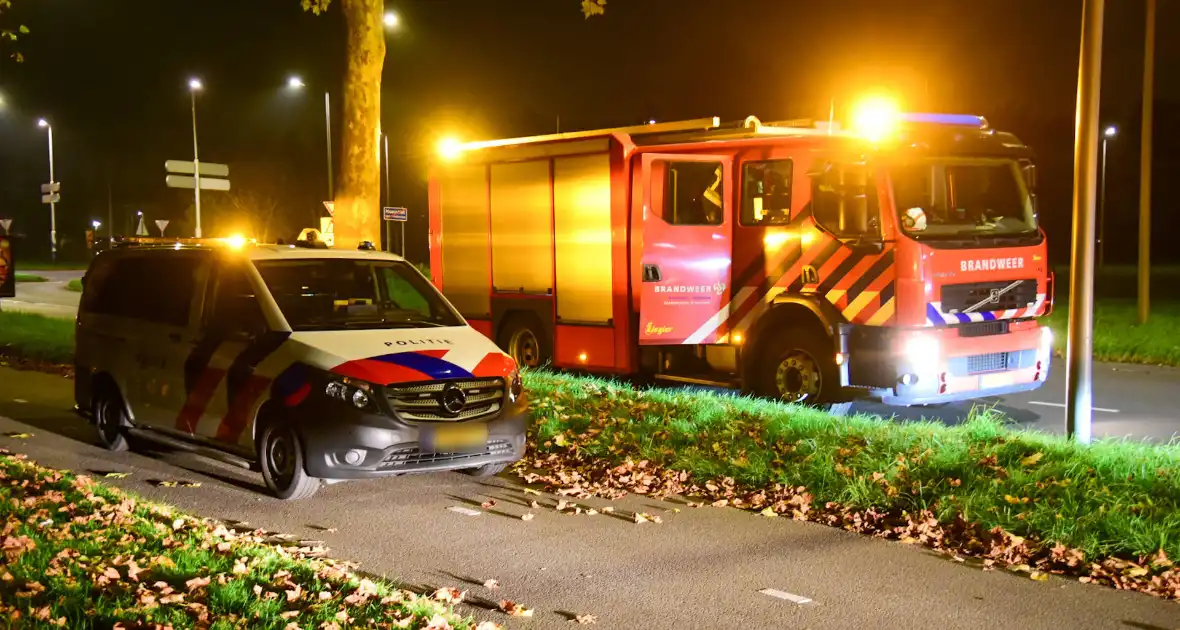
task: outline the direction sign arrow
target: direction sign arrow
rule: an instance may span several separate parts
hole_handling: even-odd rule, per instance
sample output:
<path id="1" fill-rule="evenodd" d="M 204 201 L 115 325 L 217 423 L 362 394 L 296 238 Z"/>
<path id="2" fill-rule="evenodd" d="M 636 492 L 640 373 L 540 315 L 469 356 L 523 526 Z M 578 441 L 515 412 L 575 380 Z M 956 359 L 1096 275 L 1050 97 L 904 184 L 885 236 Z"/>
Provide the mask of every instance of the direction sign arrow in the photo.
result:
<path id="1" fill-rule="evenodd" d="M 200 175 L 211 177 L 228 177 L 229 173 L 228 165 L 208 162 L 200 162 L 199 166 L 200 170 Z M 186 161 L 182 160 L 168 160 L 165 164 L 166 171 L 170 173 L 185 174 L 190 175 L 194 174 L 194 162 L 190 160 Z"/>
<path id="2" fill-rule="evenodd" d="M 160 231 L 163 238 L 164 232 L 166 228 L 169 223 L 169 220 L 156 220 L 155 223 Z"/>
<path id="3" fill-rule="evenodd" d="M 56 203 L 60 201 L 60 194 L 54 193 L 50 194 L 42 195 L 41 199 L 43 204 L 52 204 Z"/>
<path id="4" fill-rule="evenodd" d="M 4 229 L 5 233 L 10 233 L 10 227 L 13 222 L 13 219 L 0 219 L 0 226 Z"/>
<path id="5" fill-rule="evenodd" d="M 207 177 L 200 177 L 200 184 L 201 190 L 218 191 L 230 191 L 230 181 L 226 179 L 215 179 Z M 165 178 L 167 187 L 194 189 L 196 185 L 195 178 L 190 176 L 176 175 L 169 175 Z"/>
<path id="6" fill-rule="evenodd" d="M 42 193 L 55 193 L 60 191 L 61 186 L 60 182 L 50 182 L 52 183 L 42 184 L 40 188 Z"/>

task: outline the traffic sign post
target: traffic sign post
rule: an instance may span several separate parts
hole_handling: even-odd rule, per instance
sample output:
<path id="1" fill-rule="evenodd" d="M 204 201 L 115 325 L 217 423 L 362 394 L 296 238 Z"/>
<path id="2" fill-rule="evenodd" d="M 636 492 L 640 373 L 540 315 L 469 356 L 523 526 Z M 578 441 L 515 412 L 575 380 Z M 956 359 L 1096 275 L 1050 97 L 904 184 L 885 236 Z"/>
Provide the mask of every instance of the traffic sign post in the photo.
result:
<path id="1" fill-rule="evenodd" d="M 10 235 L 10 230 L 12 222 L 13 224 L 13 219 L 0 219 L 0 228 L 4 228 L 3 229 L 6 235 Z"/>
<path id="2" fill-rule="evenodd" d="M 59 193 L 61 188 L 60 182 L 51 181 L 48 183 L 42 184 L 40 188 L 42 193 L 41 199 L 42 203 L 50 205 L 51 217 L 51 228 L 50 232 L 51 246 L 51 260 L 56 262 L 57 243 L 56 234 L 56 203 L 60 202 L 61 197 Z M 51 159 L 51 172 L 52 170 L 52 157 Z"/>
<path id="3" fill-rule="evenodd" d="M 201 235 L 200 195 L 202 190 L 230 191 L 229 170 L 228 165 L 213 163 L 201 163 L 195 156 L 193 160 L 166 160 L 165 167 L 167 173 L 166 184 L 169 188 L 194 189 L 195 209 L 195 235 L 198 239 Z M 195 101 L 194 104 L 194 155 L 196 155 L 195 138 Z"/>
<path id="4" fill-rule="evenodd" d="M 386 225 L 386 240 L 388 249 L 392 250 L 392 236 L 390 233 L 391 222 L 399 222 L 401 246 L 399 250 L 401 256 L 405 257 L 405 224 L 408 219 L 408 209 L 404 207 L 383 207 L 383 219 Z"/>
<path id="5" fill-rule="evenodd" d="M 165 230 L 168 225 L 170 221 L 168 220 L 156 220 L 155 223 L 160 231 L 161 237 L 163 239 Z"/>

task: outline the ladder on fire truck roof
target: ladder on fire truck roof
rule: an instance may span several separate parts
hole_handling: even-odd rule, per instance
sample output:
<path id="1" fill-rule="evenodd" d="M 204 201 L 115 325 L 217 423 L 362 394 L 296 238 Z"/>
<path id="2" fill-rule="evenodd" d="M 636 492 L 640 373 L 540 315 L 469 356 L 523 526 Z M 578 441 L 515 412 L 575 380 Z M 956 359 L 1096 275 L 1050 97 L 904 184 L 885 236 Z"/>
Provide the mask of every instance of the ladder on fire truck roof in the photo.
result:
<path id="1" fill-rule="evenodd" d="M 841 133 L 837 124 L 830 127 L 828 122 L 805 119 L 782 121 L 766 124 L 754 116 L 749 116 L 745 120 L 722 123 L 719 117 L 705 118 L 583 131 L 558 133 L 514 138 L 469 142 L 461 145 L 462 152 L 567 140 L 587 139 L 616 134 L 630 135 L 637 144 L 654 144 L 664 142 L 682 142 L 698 140 L 731 139 L 775 135 L 789 135 Z"/>

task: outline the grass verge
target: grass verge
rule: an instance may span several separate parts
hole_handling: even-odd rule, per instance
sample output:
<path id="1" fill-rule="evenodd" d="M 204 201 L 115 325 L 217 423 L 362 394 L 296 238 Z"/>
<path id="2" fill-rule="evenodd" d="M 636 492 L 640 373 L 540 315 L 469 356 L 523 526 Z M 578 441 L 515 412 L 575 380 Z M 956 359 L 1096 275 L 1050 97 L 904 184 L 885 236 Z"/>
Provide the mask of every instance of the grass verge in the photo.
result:
<path id="1" fill-rule="evenodd" d="M 570 494 L 614 496 L 628 492 L 698 496 L 711 503 L 810 520 L 941 549 L 959 556 L 981 556 L 988 562 L 1020 567 L 1038 579 L 1046 573 L 1063 573 L 1140 590 L 1172 598 L 1180 597 L 1180 571 L 1172 569 L 1168 557 L 1180 557 L 1180 445 L 1161 446 L 1104 440 L 1085 446 L 1054 436 L 1013 430 L 989 410 L 977 409 L 965 425 L 953 427 L 935 423 L 900 424 L 869 417 L 837 418 L 817 411 L 734 396 L 665 390 L 637 390 L 602 380 L 531 371 L 526 378 L 536 412 L 532 451 L 516 468 L 528 481 L 541 482 Z"/>
<path id="2" fill-rule="evenodd" d="M 16 273 L 14 277 L 16 282 L 25 283 L 31 283 L 48 282 L 47 278 L 36 275 L 24 273 Z"/>
<path id="3" fill-rule="evenodd" d="M 65 364 L 72 363 L 74 347 L 74 322 L 68 319 L 52 318 L 34 314 L 0 311 L 0 355 L 10 360 Z"/>
<path id="4" fill-rule="evenodd" d="M 331 628 L 352 627 L 445 628 L 489 630 L 500 626 L 455 615 L 452 606 L 459 592 L 443 588 L 432 596 L 422 596 L 356 576 L 348 565 L 316 557 L 322 550 L 273 543 L 260 532 L 238 532 L 216 522 L 191 517 L 166 506 L 148 503 L 80 476 L 41 467 L 0 448 L 0 510 L 6 517 L 2 537 L 5 564 L 0 565 L 0 614 L 18 627 L 112 628 Z"/>
<path id="5" fill-rule="evenodd" d="M 1095 360 L 1103 361 L 1174 366 L 1180 366 L 1180 301 L 1160 301 L 1153 304 L 1150 318 L 1146 325 L 1138 325 L 1136 302 L 1132 299 L 1103 299 L 1095 302 L 1093 352 Z M 1045 320 L 1054 330 L 1056 348 L 1063 353 L 1066 346 L 1068 330 L 1068 296 L 1060 296 L 1057 303 L 1059 307 Z"/>
<path id="6" fill-rule="evenodd" d="M 83 289 L 83 287 L 81 279 L 76 278 L 68 281 L 66 285 L 66 289 L 70 291 L 81 293 Z"/>

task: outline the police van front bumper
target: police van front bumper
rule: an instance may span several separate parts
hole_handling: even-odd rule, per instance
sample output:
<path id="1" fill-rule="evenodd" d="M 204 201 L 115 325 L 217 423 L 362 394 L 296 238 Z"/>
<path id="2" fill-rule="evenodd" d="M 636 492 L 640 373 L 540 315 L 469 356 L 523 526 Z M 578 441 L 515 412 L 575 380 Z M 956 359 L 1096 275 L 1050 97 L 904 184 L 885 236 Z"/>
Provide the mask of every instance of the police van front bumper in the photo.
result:
<path id="1" fill-rule="evenodd" d="M 476 468 L 490 464 L 511 463 L 524 456 L 527 427 L 531 419 L 523 394 L 515 403 L 507 404 L 489 418 L 460 422 L 411 423 L 400 420 L 383 409 L 358 410 L 338 401 L 322 396 L 307 400 L 293 411 L 304 445 L 305 470 L 310 476 L 332 480 L 348 480 Z M 483 436 L 486 428 L 486 438 L 461 448 L 431 446 L 441 431 L 457 429 Z"/>

